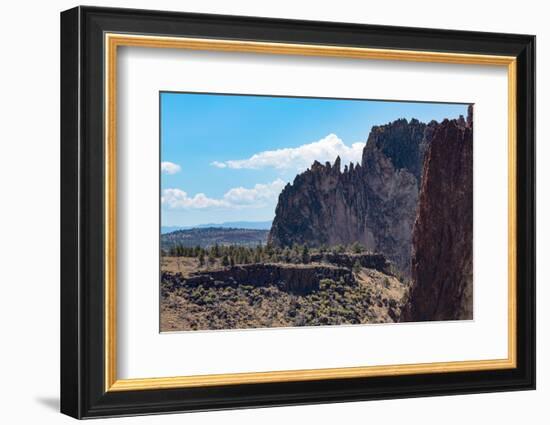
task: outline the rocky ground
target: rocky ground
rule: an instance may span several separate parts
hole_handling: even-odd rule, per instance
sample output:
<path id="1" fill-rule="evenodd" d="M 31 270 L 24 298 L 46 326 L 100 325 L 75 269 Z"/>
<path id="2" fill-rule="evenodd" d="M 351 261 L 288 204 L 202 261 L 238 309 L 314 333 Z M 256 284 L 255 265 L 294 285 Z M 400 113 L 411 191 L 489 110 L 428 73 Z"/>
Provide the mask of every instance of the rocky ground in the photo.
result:
<path id="1" fill-rule="evenodd" d="M 196 258 L 164 257 L 161 291 L 161 331 L 211 330 L 301 326 L 342 325 L 394 322 L 398 320 L 409 286 L 387 272 L 355 265 L 354 269 L 318 262 L 306 264 L 252 264 L 229 267 L 211 266 L 210 270 L 199 268 Z M 252 282 L 245 282 L 248 277 Z"/>

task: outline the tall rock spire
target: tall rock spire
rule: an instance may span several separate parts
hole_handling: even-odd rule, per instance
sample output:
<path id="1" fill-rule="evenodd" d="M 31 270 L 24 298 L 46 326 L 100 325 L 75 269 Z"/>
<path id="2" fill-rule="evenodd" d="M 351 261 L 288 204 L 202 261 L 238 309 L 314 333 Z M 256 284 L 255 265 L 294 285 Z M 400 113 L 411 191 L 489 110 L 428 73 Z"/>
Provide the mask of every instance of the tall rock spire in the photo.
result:
<path id="1" fill-rule="evenodd" d="M 437 128 L 427 155 L 428 159 L 424 170 L 418 208 L 418 214 L 413 233 L 412 278 L 413 281 L 408 302 L 401 316 L 401 321 L 456 320 L 473 319 L 473 109 L 470 105 L 466 127 L 456 120 L 446 120 Z"/>
<path id="2" fill-rule="evenodd" d="M 340 156 L 337 156 L 337 157 L 334 163 L 333 168 L 335 170 L 339 172 L 340 170 L 341 165 L 341 161 Z"/>

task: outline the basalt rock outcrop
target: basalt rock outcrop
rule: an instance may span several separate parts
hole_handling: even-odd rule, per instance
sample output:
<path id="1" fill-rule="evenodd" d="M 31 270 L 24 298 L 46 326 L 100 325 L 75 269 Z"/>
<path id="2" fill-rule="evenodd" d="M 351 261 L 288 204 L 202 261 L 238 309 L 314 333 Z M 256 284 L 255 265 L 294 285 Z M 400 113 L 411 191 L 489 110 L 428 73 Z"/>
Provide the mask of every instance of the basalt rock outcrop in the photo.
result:
<path id="1" fill-rule="evenodd" d="M 356 281 L 350 269 L 344 267 L 311 265 L 290 265 L 262 263 L 256 264 L 242 265 L 216 270 L 197 272 L 185 277 L 178 273 L 163 273 L 161 277 L 164 284 L 172 288 L 176 288 L 180 286 L 195 287 L 199 286 L 212 287 L 236 287 L 240 285 L 248 285 L 257 287 L 271 285 L 275 285 L 283 291 L 298 294 L 306 294 L 319 289 L 320 281 L 325 278 L 353 285 Z"/>
<path id="2" fill-rule="evenodd" d="M 361 253 L 356 254 L 327 252 L 323 253 L 315 253 L 310 255 L 310 262 L 323 262 L 352 269 L 357 262 L 361 267 L 376 270 L 386 274 L 390 274 L 390 269 L 391 263 L 386 259 L 384 255 L 376 253 Z"/>
<path id="3" fill-rule="evenodd" d="M 290 246 L 294 244 L 307 244 L 311 246 L 346 244 L 359 242 L 370 251 L 383 253 L 405 275 L 410 275 L 411 242 L 425 153 L 429 146 L 437 123 L 424 124 L 414 119 L 410 121 L 400 119 L 386 125 L 373 127 L 363 151 L 361 163 L 346 165 L 342 171 L 339 157 L 334 164 L 327 163 L 323 165 L 316 161 L 308 170 L 296 176 L 293 184 L 288 184 L 280 194 L 268 240 L 275 246 Z"/>
<path id="4" fill-rule="evenodd" d="M 472 107 L 470 106 L 467 120 L 445 120 L 436 129 L 424 165 L 417 217 L 413 233 L 412 276 L 412 285 L 408 302 L 401 316 L 401 321 L 454 320 L 472 319 L 473 315 L 473 147 L 473 130 Z"/>

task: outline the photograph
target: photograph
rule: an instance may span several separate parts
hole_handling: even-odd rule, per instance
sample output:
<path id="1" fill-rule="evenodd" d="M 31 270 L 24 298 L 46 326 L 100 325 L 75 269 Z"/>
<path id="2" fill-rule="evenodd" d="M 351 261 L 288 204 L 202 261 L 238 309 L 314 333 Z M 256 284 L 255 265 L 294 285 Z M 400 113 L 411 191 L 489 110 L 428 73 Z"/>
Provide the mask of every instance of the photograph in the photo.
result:
<path id="1" fill-rule="evenodd" d="M 40 329 L 26 346 L 32 354 L 45 340 L 58 342 L 49 359 L 38 362 L 50 377 L 31 370 L 17 376 L 37 375 L 37 397 L 48 382 L 54 382 L 61 413 L 79 419 L 211 411 L 216 423 L 222 410 L 294 406 L 289 422 L 297 422 L 296 409 L 323 409 L 323 419 L 331 408 L 312 406 L 335 402 L 342 406 L 327 423 L 354 416 L 352 402 L 369 401 L 369 416 L 387 422 L 389 402 L 401 422 L 427 418 L 421 397 L 431 397 L 443 414 L 452 410 L 460 423 L 472 422 L 467 414 L 481 410 L 518 422 L 548 396 L 536 389 L 539 312 L 537 299 L 536 144 L 536 34 L 549 26 L 531 8 L 501 10 L 494 21 L 494 8 L 458 7 L 451 13 L 438 7 L 392 7 L 391 13 L 338 7 L 328 14 L 290 1 L 287 9 L 259 17 L 252 8 L 202 6 L 185 10 L 153 10 L 117 7 L 77 6 L 63 10 L 49 33 L 51 45 L 21 56 L 24 66 L 13 67 L 31 88 L 38 80 L 43 100 L 56 97 L 48 92 L 59 87 L 60 108 L 46 108 L 29 127 L 28 98 L 20 95 L 22 84 L 11 84 L 22 119 L 10 140 L 18 140 L 21 129 L 37 131 L 38 155 L 29 155 L 29 143 L 10 143 L 22 153 L 9 156 L 14 190 L 27 194 L 28 205 L 13 204 L 16 215 L 49 211 L 57 226 L 39 225 L 39 232 L 59 228 L 60 262 L 43 254 L 32 257 L 59 272 L 60 292 L 39 284 L 30 298 L 32 311 L 49 310 L 37 319 L 7 329 L 19 334 L 54 316 L 51 335 Z M 6 286 L 18 289 L 9 300 L 21 299 L 21 270 L 28 270 L 28 241 L 14 220 L 3 220 L 19 233 L 9 248 L 22 263 Z M 57 194 L 35 189 L 46 180 L 27 173 L 29 159 L 48 170 L 60 187 Z M 54 58 L 60 56 L 49 78 L 29 78 L 21 69 L 35 70 L 40 58 Z M 49 147 L 46 120 L 60 135 L 60 148 Z M 13 302 L 8 318 L 26 318 L 19 302 Z M 238 420 L 259 421 L 252 411 L 239 413 Z M 22 400 L 14 410 L 28 412 L 28 403 Z M 399 399 L 413 400 L 406 409 L 399 409 Z M 17 185 L 17 176 L 28 174 L 25 186 Z M 43 209 L 45 196 L 56 206 Z M 177 415 L 166 415 L 164 421 L 180 421 Z M 44 391 L 41 404 L 51 404 Z"/>
<path id="2" fill-rule="evenodd" d="M 160 179 L 160 332 L 200 331 L 461 320 L 473 320 L 473 104 L 432 102 L 160 91 L 159 95 Z"/>

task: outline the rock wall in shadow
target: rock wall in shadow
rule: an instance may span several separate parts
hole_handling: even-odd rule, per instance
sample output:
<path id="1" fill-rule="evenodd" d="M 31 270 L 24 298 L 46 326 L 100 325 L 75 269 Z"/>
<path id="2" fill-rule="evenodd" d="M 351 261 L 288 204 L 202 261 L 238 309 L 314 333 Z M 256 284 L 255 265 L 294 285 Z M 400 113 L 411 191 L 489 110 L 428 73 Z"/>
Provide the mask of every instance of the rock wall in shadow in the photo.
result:
<path id="1" fill-rule="evenodd" d="M 162 281 L 170 287 L 176 287 L 180 286 L 195 287 L 199 285 L 216 288 L 233 287 L 240 285 L 250 285 L 256 287 L 271 285 L 277 285 L 282 291 L 298 294 L 306 294 L 319 289 L 321 279 L 330 279 L 334 281 L 340 281 L 353 286 L 356 282 L 350 269 L 342 267 L 323 265 L 298 265 L 258 263 L 254 264 L 240 265 L 216 270 L 196 272 L 184 278 L 180 273 L 175 274 L 167 273 L 162 273 Z"/>
<path id="2" fill-rule="evenodd" d="M 470 105 L 467 119 L 445 120 L 436 128 L 424 162 L 422 181 L 419 198 L 418 212 L 413 231 L 412 273 L 412 285 L 408 301 L 402 313 L 401 321 L 461 320 L 473 318 L 473 124 L 473 109 Z"/>

